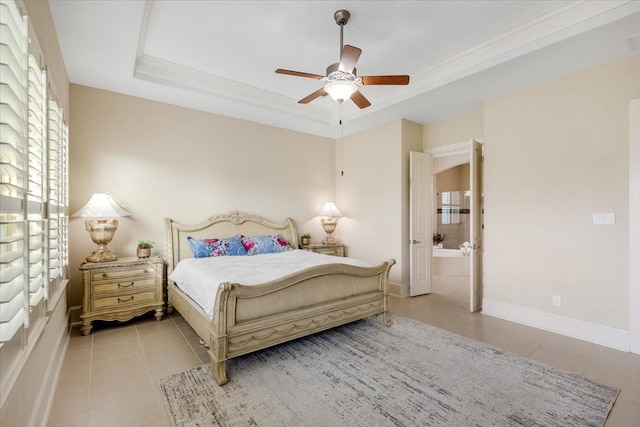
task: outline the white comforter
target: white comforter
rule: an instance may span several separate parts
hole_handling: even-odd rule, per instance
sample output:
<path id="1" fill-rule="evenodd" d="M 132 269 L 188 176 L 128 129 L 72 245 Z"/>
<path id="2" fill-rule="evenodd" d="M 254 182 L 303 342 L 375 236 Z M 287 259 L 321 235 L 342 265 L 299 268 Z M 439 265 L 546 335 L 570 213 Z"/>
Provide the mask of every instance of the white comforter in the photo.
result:
<path id="1" fill-rule="evenodd" d="M 303 250 L 294 250 L 275 254 L 265 254 L 250 256 L 228 256 L 204 258 L 190 258 L 180 261 L 168 278 L 174 282 L 201 307 L 209 317 L 213 316 L 215 297 L 219 284 L 224 282 L 239 283 L 243 285 L 255 285 L 265 283 L 312 266 L 325 264 L 338 263 L 367 267 L 372 265 L 361 260 L 319 254 Z"/>

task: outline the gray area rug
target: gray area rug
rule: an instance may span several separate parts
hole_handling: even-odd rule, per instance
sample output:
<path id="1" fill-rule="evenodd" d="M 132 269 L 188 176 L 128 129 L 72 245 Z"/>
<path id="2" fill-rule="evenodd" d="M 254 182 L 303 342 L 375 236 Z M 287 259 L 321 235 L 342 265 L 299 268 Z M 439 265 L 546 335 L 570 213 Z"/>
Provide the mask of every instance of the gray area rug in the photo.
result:
<path id="1" fill-rule="evenodd" d="M 455 334 L 406 318 L 394 316 L 394 325 L 386 327 L 373 317 L 228 361 L 227 372 L 230 382 L 223 387 L 217 386 L 206 365 L 162 379 L 160 384 L 174 424 L 180 426 L 560 426 L 602 426 L 618 394 L 618 390 Z"/>

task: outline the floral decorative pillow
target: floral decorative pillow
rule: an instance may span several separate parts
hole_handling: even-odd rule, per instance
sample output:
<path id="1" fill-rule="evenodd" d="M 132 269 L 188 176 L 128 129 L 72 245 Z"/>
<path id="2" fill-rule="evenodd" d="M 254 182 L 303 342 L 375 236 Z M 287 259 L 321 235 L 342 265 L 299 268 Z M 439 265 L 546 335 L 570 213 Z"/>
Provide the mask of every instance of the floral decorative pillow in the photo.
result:
<path id="1" fill-rule="evenodd" d="M 241 236 L 242 243 L 248 255 L 253 255 L 269 253 L 278 253 L 293 250 L 285 238 L 280 234 L 273 236 L 253 236 L 249 237 L 245 236 Z"/>
<path id="2" fill-rule="evenodd" d="M 196 239 L 189 236 L 187 239 L 191 250 L 193 253 L 195 258 L 201 258 L 223 256 L 227 256 L 246 255 L 247 253 L 239 234 L 230 238 L 216 239 Z"/>

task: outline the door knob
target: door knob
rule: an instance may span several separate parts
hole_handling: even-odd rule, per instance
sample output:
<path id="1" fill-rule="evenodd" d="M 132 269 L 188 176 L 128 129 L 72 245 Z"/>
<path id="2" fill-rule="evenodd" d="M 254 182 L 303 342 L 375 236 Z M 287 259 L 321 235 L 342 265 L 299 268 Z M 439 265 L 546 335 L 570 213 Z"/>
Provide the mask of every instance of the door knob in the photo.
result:
<path id="1" fill-rule="evenodd" d="M 421 241 L 416 240 L 412 240 L 413 245 L 414 244 L 421 243 Z"/>

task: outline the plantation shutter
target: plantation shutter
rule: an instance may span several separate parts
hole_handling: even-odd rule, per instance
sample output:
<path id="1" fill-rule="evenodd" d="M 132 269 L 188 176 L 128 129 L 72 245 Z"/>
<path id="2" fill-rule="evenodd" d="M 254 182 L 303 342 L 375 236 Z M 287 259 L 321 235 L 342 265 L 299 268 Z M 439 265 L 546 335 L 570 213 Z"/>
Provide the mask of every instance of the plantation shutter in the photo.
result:
<path id="1" fill-rule="evenodd" d="M 29 56 L 28 67 L 29 84 L 28 91 L 28 145 L 29 181 L 27 203 L 27 211 L 29 238 L 28 246 L 29 250 L 29 286 L 30 306 L 34 307 L 45 297 L 46 285 L 45 253 L 46 247 L 46 223 L 44 218 L 46 153 L 45 148 L 46 108 L 46 75 L 40 66 L 40 62 L 32 52 Z"/>
<path id="2" fill-rule="evenodd" d="M 25 206 L 28 187 L 27 139 L 28 131 L 28 114 L 27 110 L 28 82 L 27 58 L 28 50 L 28 28 L 26 18 L 22 16 L 14 2 L 0 1 L 0 247 L 0 345 L 12 339 L 22 326 L 27 324 L 29 303 L 27 299 L 28 291 L 28 250 L 25 240 L 27 225 L 25 215 Z"/>
<path id="3" fill-rule="evenodd" d="M 60 241 L 61 245 L 61 258 L 62 266 L 65 267 L 69 265 L 69 219 L 68 215 L 69 199 L 69 155 L 68 151 L 69 141 L 69 132 L 67 124 L 63 124 L 63 137 L 61 147 L 61 177 L 60 187 L 62 192 L 61 201 L 61 210 L 60 214 L 61 222 L 61 237 Z"/>
<path id="4" fill-rule="evenodd" d="M 50 98 L 48 102 L 48 113 L 49 117 L 48 124 L 48 177 L 48 207 L 49 215 L 48 219 L 49 247 L 48 253 L 49 259 L 49 294 L 53 295 L 57 292 L 62 266 L 63 249 L 62 245 L 63 221 L 65 213 L 63 200 L 64 192 L 62 183 L 63 177 L 63 150 L 65 133 L 61 110 L 56 101 Z"/>

